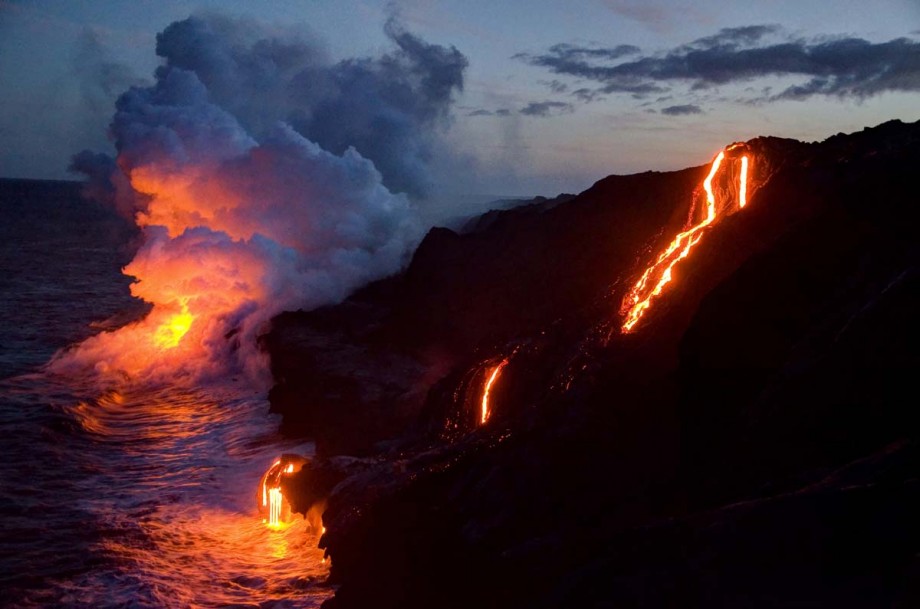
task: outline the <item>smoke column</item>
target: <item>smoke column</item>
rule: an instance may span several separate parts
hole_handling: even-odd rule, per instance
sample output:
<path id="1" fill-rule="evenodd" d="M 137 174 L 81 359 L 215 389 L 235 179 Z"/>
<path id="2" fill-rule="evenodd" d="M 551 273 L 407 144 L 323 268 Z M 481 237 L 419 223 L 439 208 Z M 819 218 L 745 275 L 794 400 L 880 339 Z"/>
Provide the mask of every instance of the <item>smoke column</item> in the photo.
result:
<path id="1" fill-rule="evenodd" d="M 157 36 L 157 52 L 164 60 L 151 87 L 133 87 L 119 97 L 110 130 L 118 154 L 115 159 L 85 151 L 74 158 L 73 168 L 89 176 L 88 190 L 134 220 L 143 232 L 143 243 L 123 272 L 136 278 L 131 294 L 154 305 L 147 318 L 116 331 L 100 334 L 55 357 L 50 369 L 69 374 L 90 369 L 106 378 L 112 374 L 153 381 L 184 379 L 200 381 L 240 372 L 259 385 L 268 382 L 266 360 L 255 344 L 270 318 L 282 310 L 315 307 L 340 301 L 359 286 L 399 270 L 422 232 L 410 197 L 424 194 L 426 165 L 437 145 L 439 129 L 447 126 L 453 94 L 461 89 L 466 59 L 458 50 L 425 43 L 390 21 L 385 27 L 395 49 L 381 57 L 329 63 L 315 44 L 292 34 L 279 35 L 253 23 L 208 15 L 173 23 Z"/>

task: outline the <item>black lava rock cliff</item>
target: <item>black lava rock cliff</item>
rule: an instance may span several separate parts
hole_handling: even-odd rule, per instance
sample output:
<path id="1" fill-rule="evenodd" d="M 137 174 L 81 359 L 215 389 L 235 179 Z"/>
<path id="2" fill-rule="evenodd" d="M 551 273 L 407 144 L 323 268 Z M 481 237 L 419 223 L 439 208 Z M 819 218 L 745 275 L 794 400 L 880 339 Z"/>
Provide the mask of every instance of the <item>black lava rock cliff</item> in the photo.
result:
<path id="1" fill-rule="evenodd" d="M 643 269 L 682 227 L 709 167 L 605 178 L 577 197 L 495 212 L 462 234 L 436 228 L 425 238 L 405 273 L 367 287 L 339 306 L 281 315 L 267 339 L 277 384 L 270 396 L 288 431 L 315 437 L 321 460 L 289 489 L 303 504 L 328 493 L 323 543 L 332 559 L 332 580 L 340 586 L 329 608 L 604 607 L 920 607 L 920 453 L 915 383 L 920 365 L 920 195 L 920 124 L 891 123 L 811 144 L 773 138 L 751 140 L 754 192 L 745 209 L 714 222 L 633 332 L 622 335 L 620 303 Z M 490 420 L 479 426 L 479 401 L 488 370 L 508 360 L 492 391 Z M 364 457 L 338 469 L 333 455 Z"/>

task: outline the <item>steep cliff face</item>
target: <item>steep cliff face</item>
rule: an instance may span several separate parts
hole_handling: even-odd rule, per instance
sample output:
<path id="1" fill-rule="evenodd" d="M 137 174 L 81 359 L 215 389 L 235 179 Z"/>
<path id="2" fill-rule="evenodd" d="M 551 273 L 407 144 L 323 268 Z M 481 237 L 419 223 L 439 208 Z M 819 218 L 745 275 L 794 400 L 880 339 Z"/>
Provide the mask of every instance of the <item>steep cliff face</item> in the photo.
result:
<path id="1" fill-rule="evenodd" d="M 324 485 L 333 488 L 324 517 L 335 582 L 341 583 L 333 607 L 604 606 L 631 607 L 911 606 L 918 601 L 920 531 L 911 516 L 920 506 L 913 381 L 920 362 L 920 247 L 915 173 L 920 161 L 920 124 L 892 123 L 812 144 L 762 137 L 745 144 L 755 163 L 749 205 L 712 223 L 635 329 L 623 335 L 621 302 L 644 269 L 685 225 L 709 167 L 606 178 L 570 201 L 500 212 L 466 235 L 435 229 L 422 243 L 406 273 L 369 287 L 339 307 L 281 316 L 268 340 L 278 385 L 271 397 L 289 429 L 312 434 L 323 453 L 374 453 L 357 474 L 324 465 Z M 480 426 L 480 401 L 490 370 L 507 361 L 491 391 L 490 418 Z"/>

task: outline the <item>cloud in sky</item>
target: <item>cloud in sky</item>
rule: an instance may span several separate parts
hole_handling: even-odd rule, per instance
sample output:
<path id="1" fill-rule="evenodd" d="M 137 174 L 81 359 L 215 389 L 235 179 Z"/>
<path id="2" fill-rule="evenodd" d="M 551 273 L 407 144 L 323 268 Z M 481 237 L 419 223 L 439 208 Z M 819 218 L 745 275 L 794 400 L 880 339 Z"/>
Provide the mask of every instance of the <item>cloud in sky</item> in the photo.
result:
<path id="1" fill-rule="evenodd" d="M 542 118 L 570 113 L 574 111 L 574 107 L 571 103 L 556 101 L 548 101 L 530 102 L 517 112 L 522 115 Z M 507 108 L 501 108 L 494 110 L 495 111 L 482 108 L 477 108 L 469 111 L 466 115 L 468 117 L 477 117 L 490 116 L 507 117 L 512 116 L 513 112 Z"/>
<path id="2" fill-rule="evenodd" d="M 685 104 L 683 105 L 675 105 L 666 107 L 661 109 L 661 113 L 670 116 L 678 116 L 700 114 L 704 113 L 699 106 L 692 104 Z"/>
<path id="3" fill-rule="evenodd" d="M 541 102 L 531 102 L 520 110 L 520 114 L 537 117 L 547 117 L 555 115 L 569 113 L 575 109 L 572 104 L 564 102 L 552 101 L 543 101 Z"/>
<path id="4" fill-rule="evenodd" d="M 483 108 L 476 108 L 471 110 L 465 115 L 468 117 L 475 117 L 492 116 L 507 117 L 512 115 L 512 111 L 507 108 L 500 108 L 495 110 L 491 110 Z"/>
<path id="5" fill-rule="evenodd" d="M 604 49 L 563 44 L 554 45 L 542 54 L 519 54 L 514 56 L 533 65 L 546 68 L 554 74 L 592 81 L 595 86 L 576 89 L 573 93 L 578 100 L 589 101 L 602 94 L 627 93 L 637 97 L 665 93 L 682 84 L 697 92 L 714 86 L 747 82 L 770 77 L 801 78 L 803 82 L 787 86 L 776 93 L 755 95 L 746 101 L 800 100 L 820 95 L 863 99 L 886 92 L 920 92 L 920 42 L 909 38 L 899 38 L 879 43 L 853 37 L 794 38 L 775 25 L 752 25 L 721 30 L 717 33 L 661 53 L 640 54 L 628 45 Z"/>

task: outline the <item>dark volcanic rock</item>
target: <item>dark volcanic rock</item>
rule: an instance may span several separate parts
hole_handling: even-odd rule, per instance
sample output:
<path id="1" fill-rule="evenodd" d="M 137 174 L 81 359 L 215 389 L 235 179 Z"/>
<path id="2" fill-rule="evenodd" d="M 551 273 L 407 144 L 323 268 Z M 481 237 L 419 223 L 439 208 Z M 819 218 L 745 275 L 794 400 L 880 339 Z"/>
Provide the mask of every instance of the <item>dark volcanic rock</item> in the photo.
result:
<path id="1" fill-rule="evenodd" d="M 375 461 L 334 487 L 324 517 L 337 592 L 329 607 L 844 607 L 915 606 L 920 600 L 920 531 L 913 517 L 918 507 L 918 417 L 911 398 L 920 352 L 920 242 L 915 231 L 920 213 L 913 184 L 920 159 L 920 124 L 891 123 L 811 145 L 768 137 L 751 140 L 756 191 L 746 209 L 715 222 L 687 260 L 675 267 L 674 279 L 633 333 L 619 334 L 619 303 L 644 267 L 683 225 L 707 168 L 606 178 L 570 201 L 497 213 L 465 235 L 436 229 L 423 241 L 406 273 L 368 287 L 339 307 L 282 316 L 268 340 L 278 384 L 272 398 L 289 428 L 315 435 L 322 453 L 378 453 Z M 485 376 L 501 361 L 509 361 L 492 393 L 494 412 L 485 427 L 476 425 Z"/>
<path id="2" fill-rule="evenodd" d="M 704 175 L 704 167 L 664 174 L 654 172 L 605 178 L 570 202 L 557 205 L 532 205 L 499 213 L 488 226 L 463 235 L 435 227 L 423 240 L 404 274 L 369 286 L 341 305 L 310 312 L 280 315 L 266 339 L 277 384 L 270 395 L 273 408 L 283 414 L 285 430 L 315 436 L 320 454 L 373 452 L 375 444 L 411 424 L 421 413 L 428 390 L 460 362 L 499 355 L 510 341 L 536 335 L 558 322 L 580 334 L 613 306 L 609 294 L 650 238 L 662 230 L 673 231 L 684 222 L 693 191 Z"/>
<path id="3" fill-rule="evenodd" d="M 914 607 L 920 600 L 920 563 L 915 552 L 920 544 L 920 529 L 913 515 L 920 506 L 920 485 L 915 477 L 920 463 L 916 444 L 900 444 L 831 474 L 825 479 L 797 491 L 730 505 L 685 517 L 666 520 L 612 537 L 596 559 L 567 576 L 563 584 L 540 607 L 704 607 L 708 608 L 843 607 Z"/>

